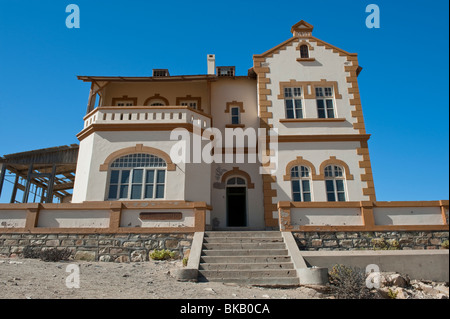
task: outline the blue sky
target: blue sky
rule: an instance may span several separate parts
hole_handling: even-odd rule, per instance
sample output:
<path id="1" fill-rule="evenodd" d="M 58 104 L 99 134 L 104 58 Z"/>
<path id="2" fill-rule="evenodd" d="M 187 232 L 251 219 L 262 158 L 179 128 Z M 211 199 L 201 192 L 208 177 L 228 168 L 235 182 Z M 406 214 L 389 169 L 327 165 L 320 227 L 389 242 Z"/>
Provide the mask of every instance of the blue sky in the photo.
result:
<path id="1" fill-rule="evenodd" d="M 103 75 L 148 76 L 153 68 L 169 68 L 171 74 L 206 74 L 206 54 L 215 53 L 217 65 L 235 65 L 238 75 L 245 75 L 252 64 L 252 55 L 261 53 L 290 38 L 290 27 L 302 19 L 314 25 L 314 36 L 349 52 L 359 53 L 359 63 L 364 69 L 358 78 L 367 132 L 372 135 L 369 146 L 378 200 L 426 200 L 447 199 L 449 192 L 449 39 L 448 0 L 422 1 L 351 0 L 287 1 L 148 1 L 78 0 L 62 1 L 0 0 L 0 155 L 79 142 L 75 136 L 81 129 L 90 85 L 77 80 L 75 75 Z M 381 29 L 367 29 L 365 7 L 372 2 L 380 7 Z M 65 24 L 67 4 L 76 3 L 80 9 L 80 29 L 68 29 Z"/>

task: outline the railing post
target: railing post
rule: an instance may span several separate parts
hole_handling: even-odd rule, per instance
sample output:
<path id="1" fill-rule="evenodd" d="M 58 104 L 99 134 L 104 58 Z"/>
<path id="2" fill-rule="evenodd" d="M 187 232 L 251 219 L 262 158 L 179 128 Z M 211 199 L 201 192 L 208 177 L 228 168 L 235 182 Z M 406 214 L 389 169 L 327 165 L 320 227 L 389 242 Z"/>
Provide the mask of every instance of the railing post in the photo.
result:
<path id="1" fill-rule="evenodd" d="M 443 225 L 448 225 L 448 213 L 445 211 L 448 211 L 449 207 L 449 201 L 447 200 L 441 200 L 439 201 L 442 217 L 443 221 Z"/>

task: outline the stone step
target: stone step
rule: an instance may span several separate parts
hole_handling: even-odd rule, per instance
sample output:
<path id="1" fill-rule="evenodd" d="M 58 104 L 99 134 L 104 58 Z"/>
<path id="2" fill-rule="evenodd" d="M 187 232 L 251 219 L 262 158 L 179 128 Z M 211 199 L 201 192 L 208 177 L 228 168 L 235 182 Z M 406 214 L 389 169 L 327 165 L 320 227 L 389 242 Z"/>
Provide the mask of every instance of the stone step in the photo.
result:
<path id="1" fill-rule="evenodd" d="M 263 249 L 267 250 L 267 249 L 271 250 L 276 249 L 285 249 L 286 247 L 283 242 L 280 243 L 203 243 L 203 249 L 212 250 L 259 250 Z"/>
<path id="2" fill-rule="evenodd" d="M 282 236 L 280 231 L 207 231 L 209 232 L 205 232 L 204 236 L 205 238 L 218 237 L 228 237 L 226 238 L 235 237 L 259 238 L 276 237 L 281 238 Z"/>
<path id="3" fill-rule="evenodd" d="M 199 266 L 199 270 L 247 270 L 254 269 L 252 270 L 271 269 L 294 269 L 293 262 L 279 262 L 277 263 L 201 263 Z"/>
<path id="4" fill-rule="evenodd" d="M 251 237 L 205 237 L 204 240 L 205 243 L 272 243 L 283 242 L 283 238 L 281 237 L 259 237 L 255 238 Z"/>
<path id="5" fill-rule="evenodd" d="M 266 287 L 288 288 L 291 287 L 298 287 L 300 284 L 299 278 L 295 277 L 282 277 L 278 278 L 245 278 L 247 279 L 239 278 L 213 278 L 207 281 L 217 282 L 230 283 L 235 283 L 241 285 L 248 285 Z M 206 281 L 206 278 L 199 277 L 199 281 Z"/>
<path id="6" fill-rule="evenodd" d="M 291 277 L 295 277 L 298 275 L 294 269 L 275 269 L 277 270 L 255 269 L 256 270 L 250 269 L 252 270 L 199 270 L 199 274 L 208 280 L 215 278 L 219 278 L 223 279 L 230 278 L 244 279 L 261 278 L 268 278 Z"/>
<path id="7" fill-rule="evenodd" d="M 287 256 L 288 252 L 287 249 L 247 249 L 237 250 L 229 249 L 227 250 L 203 250 L 202 253 L 203 256 L 270 256 L 279 255 L 283 256 L 283 255 Z"/>
<path id="8" fill-rule="evenodd" d="M 207 264 L 216 263 L 221 263 L 219 264 L 228 263 L 275 263 L 277 264 L 282 263 L 291 262 L 291 258 L 286 255 L 276 255 L 272 256 L 201 256 L 200 261 L 202 263 L 209 263 Z"/>

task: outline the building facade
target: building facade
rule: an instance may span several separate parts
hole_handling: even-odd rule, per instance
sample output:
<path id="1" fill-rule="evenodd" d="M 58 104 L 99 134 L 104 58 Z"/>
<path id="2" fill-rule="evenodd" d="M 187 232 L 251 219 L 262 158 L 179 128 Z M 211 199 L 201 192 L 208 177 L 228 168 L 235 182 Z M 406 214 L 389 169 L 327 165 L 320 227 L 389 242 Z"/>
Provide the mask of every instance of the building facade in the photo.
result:
<path id="1" fill-rule="evenodd" d="M 279 226 L 278 204 L 283 201 L 300 202 L 352 202 L 376 200 L 368 147 L 369 136 L 365 130 L 357 79 L 361 68 L 358 64 L 357 54 L 347 52 L 312 36 L 313 26 L 302 20 L 291 28 L 292 37 L 266 52 L 253 56 L 253 65 L 246 76 L 237 76 L 234 67 L 215 67 L 215 55 L 207 55 L 207 74 L 171 76 L 168 70 L 154 70 L 151 77 L 78 76 L 80 80 L 91 83 L 87 113 L 84 119 L 84 128 L 77 136 L 80 142 L 72 202 L 79 203 L 93 201 L 181 201 L 206 202 L 211 208 L 206 217 L 206 224 L 212 228 L 245 227 L 251 229 L 264 229 Z M 215 144 L 212 153 L 242 153 L 245 160 L 217 160 L 209 162 L 195 160 L 211 141 L 204 139 L 195 148 L 196 128 L 202 133 L 213 131 L 225 138 L 229 130 L 240 132 L 264 132 L 267 141 L 277 141 L 277 150 L 265 148 L 265 155 L 273 155 L 270 163 L 250 161 L 248 155 L 264 148 L 259 140 L 255 143 L 247 136 L 242 145 Z M 180 141 L 171 137 L 175 129 L 189 133 L 190 162 L 180 162 L 173 159 L 174 150 Z M 269 132 L 276 132 L 276 138 Z"/>

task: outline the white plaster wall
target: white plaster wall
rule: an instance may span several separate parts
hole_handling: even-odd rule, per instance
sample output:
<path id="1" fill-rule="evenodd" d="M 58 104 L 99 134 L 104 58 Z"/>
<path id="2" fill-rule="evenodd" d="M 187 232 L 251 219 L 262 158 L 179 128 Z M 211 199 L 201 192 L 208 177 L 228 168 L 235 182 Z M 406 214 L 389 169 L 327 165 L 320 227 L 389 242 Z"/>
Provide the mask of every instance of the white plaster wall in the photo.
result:
<path id="1" fill-rule="evenodd" d="M 291 208 L 291 224 L 304 226 L 305 225 L 321 226 L 330 225 L 334 226 L 357 225 L 363 225 L 360 208 Z"/>
<path id="2" fill-rule="evenodd" d="M 253 189 L 247 189 L 247 226 L 252 228 L 261 229 L 265 227 L 264 221 L 263 188 L 262 178 L 259 172 L 259 164 L 213 164 L 211 168 L 211 193 L 213 210 L 211 212 L 211 224 L 214 225 L 214 219 L 219 222 L 218 228 L 227 227 L 226 223 L 227 219 L 226 190 L 225 185 L 221 185 L 221 179 L 223 174 L 235 167 L 237 167 L 251 176 L 251 182 L 255 184 Z"/>
<path id="3" fill-rule="evenodd" d="M 360 181 L 360 174 L 364 174 L 364 169 L 359 168 L 359 161 L 363 159 L 356 152 L 356 148 L 360 147 L 359 142 L 324 142 L 316 143 L 308 142 L 306 143 L 279 143 L 278 168 L 276 172 L 277 183 L 272 184 L 277 191 L 277 196 L 273 200 L 274 204 L 280 201 L 292 201 L 291 191 L 291 181 L 283 181 L 283 177 L 286 173 L 286 167 L 288 163 L 297 158 L 297 156 L 302 156 L 304 160 L 310 161 L 314 166 L 317 174 L 320 174 L 319 169 L 322 162 L 329 159 L 331 155 L 342 161 L 343 160 L 349 166 L 350 172 L 355 179 L 345 181 L 347 201 L 358 201 L 369 200 L 368 196 L 362 194 L 362 189 L 366 187 L 366 182 Z M 316 181 L 311 181 L 312 191 L 312 201 L 327 201 L 325 186 L 325 182 L 321 179 Z"/>
<path id="4" fill-rule="evenodd" d="M 158 211 L 152 210 L 135 210 L 123 209 L 121 216 L 120 227 L 184 227 L 195 227 L 195 216 L 193 210 L 173 210 L 169 209 L 161 211 L 163 212 L 180 212 L 183 214 L 181 220 L 141 220 L 138 215 L 142 212 L 147 212 L 158 213 Z"/>
<path id="5" fill-rule="evenodd" d="M 219 80 L 211 83 L 211 114 L 213 118 L 213 122 L 212 126 L 221 130 L 222 134 L 224 134 L 225 124 L 231 124 L 231 113 L 225 113 L 226 103 L 234 101 L 243 102 L 243 105 L 245 112 L 241 114 L 241 124 L 245 124 L 245 128 L 258 128 L 259 124 L 257 104 L 257 99 L 256 80 L 252 79 L 245 79 L 219 78 Z"/>
<path id="6" fill-rule="evenodd" d="M 21 228 L 25 227 L 26 223 L 27 210 L 1 210 L 0 215 L 0 228 Z"/>
<path id="7" fill-rule="evenodd" d="M 374 217 L 376 225 L 442 225 L 443 221 L 441 212 L 440 207 L 374 207 Z"/>
<path id="8" fill-rule="evenodd" d="M 339 56 L 339 54 L 327 49 L 323 46 L 317 46 L 315 42 L 309 42 L 315 49 L 310 51 L 310 56 L 316 59 L 314 62 L 299 62 L 295 60 L 299 57 L 299 52 L 296 48 L 299 42 L 293 42 L 286 49 L 279 52 L 266 60 L 270 69 L 270 73 L 265 76 L 271 79 L 266 88 L 271 89 L 271 94 L 268 98 L 272 103 L 272 107 L 268 108 L 268 111 L 273 113 L 273 119 L 269 120 L 270 124 L 279 129 L 279 134 L 293 135 L 298 134 L 310 135 L 319 134 L 353 134 L 357 133 L 351 125 L 357 121 L 351 115 L 351 111 L 355 108 L 350 105 L 349 99 L 353 99 L 353 94 L 348 94 L 348 89 L 351 85 L 345 80 L 349 73 L 344 71 L 344 66 L 348 65 L 345 56 Z M 324 123 L 280 123 L 279 119 L 285 119 L 285 111 L 284 100 L 276 98 L 280 93 L 280 82 L 288 82 L 292 79 L 299 81 L 319 81 L 322 79 L 329 81 L 337 81 L 339 94 L 342 94 L 342 99 L 335 99 L 336 118 L 346 118 L 346 122 Z M 317 112 L 316 99 L 303 99 L 304 118 L 318 118 Z"/>
<path id="9" fill-rule="evenodd" d="M 67 228 L 108 228 L 110 219 L 109 220 L 110 214 L 109 210 L 56 210 L 39 210 L 38 227 Z"/>
<path id="10" fill-rule="evenodd" d="M 96 134 L 91 134 L 81 141 L 80 141 L 78 157 L 77 161 L 76 174 L 72 198 L 72 203 L 80 203 L 86 200 L 90 175 L 91 165 L 92 167 L 91 159 L 93 154 L 94 142 L 94 135 Z"/>
<path id="11" fill-rule="evenodd" d="M 178 141 L 170 141 L 170 132 L 127 132 L 120 131 L 118 132 L 96 132 L 92 134 L 80 143 L 80 156 L 76 174 L 76 196 L 74 196 L 73 202 L 93 201 L 106 201 L 107 193 L 108 171 L 100 171 L 100 166 L 111 153 L 129 147 L 134 147 L 138 144 L 155 148 L 170 154 L 170 148 Z M 185 163 L 178 163 L 175 171 L 167 171 L 166 178 L 166 188 L 164 200 L 184 200 L 184 193 Z M 92 141 L 82 143 L 88 138 L 92 138 Z M 81 178 L 79 181 L 79 169 L 81 173 Z M 88 150 L 92 147 L 92 151 Z"/>

